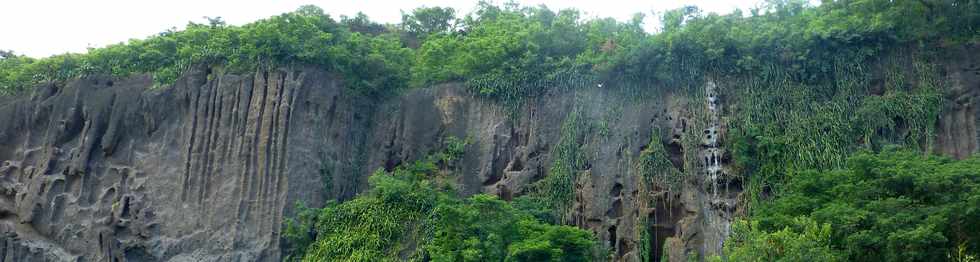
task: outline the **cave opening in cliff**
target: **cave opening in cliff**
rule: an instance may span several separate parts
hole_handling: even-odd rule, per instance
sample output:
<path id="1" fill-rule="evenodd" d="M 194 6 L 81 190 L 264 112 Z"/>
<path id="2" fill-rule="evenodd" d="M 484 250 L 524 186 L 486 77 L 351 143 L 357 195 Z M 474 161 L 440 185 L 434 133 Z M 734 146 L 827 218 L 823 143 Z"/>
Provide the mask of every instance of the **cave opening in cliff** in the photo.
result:
<path id="1" fill-rule="evenodd" d="M 664 147 L 667 152 L 668 158 L 673 166 L 678 170 L 682 172 L 684 171 L 684 150 L 682 146 L 679 141 L 679 138 L 677 138 L 678 141 L 672 141 L 668 143 L 665 143 Z"/>
<path id="2" fill-rule="evenodd" d="M 667 193 L 655 200 L 654 211 L 648 214 L 648 231 L 650 235 L 648 250 L 648 256 L 651 261 L 661 261 L 665 255 L 664 248 L 668 239 L 675 236 L 676 231 L 675 226 L 680 218 L 682 207 L 671 202 L 669 198 L 671 194 Z"/>
<path id="3" fill-rule="evenodd" d="M 616 232 L 617 228 L 614 224 L 608 228 L 608 236 L 609 234 L 608 243 L 609 247 L 615 250 L 616 246 L 616 242 L 617 236 Z"/>

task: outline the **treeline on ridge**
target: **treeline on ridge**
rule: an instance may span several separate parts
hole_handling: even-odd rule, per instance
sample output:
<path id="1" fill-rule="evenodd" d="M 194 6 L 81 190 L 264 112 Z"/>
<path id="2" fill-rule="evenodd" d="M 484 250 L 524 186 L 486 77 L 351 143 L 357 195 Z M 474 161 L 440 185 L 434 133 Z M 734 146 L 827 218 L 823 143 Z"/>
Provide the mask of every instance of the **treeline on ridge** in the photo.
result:
<path id="1" fill-rule="evenodd" d="M 830 74 L 828 64 L 837 56 L 864 59 L 889 46 L 908 43 L 930 45 L 977 40 L 980 21 L 980 4 L 970 0 L 889 1 L 883 0 L 826 1 L 815 7 L 802 0 L 771 0 L 746 14 L 739 10 L 727 15 L 702 12 L 693 6 L 668 11 L 660 15 L 662 27 L 657 33 L 644 32 L 643 15 L 638 13 L 629 22 L 607 18 L 584 18 L 580 11 L 569 9 L 554 11 L 546 7 L 527 7 L 512 3 L 498 5 L 482 1 L 473 12 L 459 17 L 451 8 L 421 7 L 404 14 L 401 24 L 378 24 L 362 14 L 335 20 L 318 7 L 304 6 L 294 11 L 240 26 L 227 25 L 219 18 L 210 18 L 207 24 L 189 23 L 184 30 L 172 29 L 151 37 L 89 50 L 83 54 L 65 54 L 39 59 L 16 55 L 10 51 L 0 52 L 0 93 L 11 93 L 25 90 L 45 81 L 61 81 L 91 75 L 125 76 L 140 73 L 151 73 L 158 84 L 167 85 L 192 66 L 205 65 L 240 72 L 265 67 L 301 64 L 319 66 L 344 75 L 349 87 L 364 94 L 381 95 L 403 88 L 422 87 L 441 82 L 483 79 L 516 84 L 471 85 L 478 93 L 494 97 L 531 96 L 534 90 L 517 90 L 531 76 L 557 77 L 557 73 L 571 71 L 605 77 L 622 77 L 635 80 L 675 83 L 700 72 L 757 73 L 774 64 L 791 68 L 795 77 L 802 80 L 817 80 Z"/>

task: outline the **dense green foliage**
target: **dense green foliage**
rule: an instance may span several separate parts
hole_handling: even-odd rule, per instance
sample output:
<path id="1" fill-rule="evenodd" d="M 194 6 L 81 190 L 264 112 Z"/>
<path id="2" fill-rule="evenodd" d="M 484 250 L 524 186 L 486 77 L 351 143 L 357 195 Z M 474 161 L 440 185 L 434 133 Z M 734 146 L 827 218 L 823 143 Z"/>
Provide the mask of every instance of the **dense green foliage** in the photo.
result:
<path id="1" fill-rule="evenodd" d="M 422 7 L 414 9 L 411 13 L 403 13 L 401 26 L 405 32 L 417 38 L 423 39 L 432 34 L 443 34 L 452 32 L 455 26 L 455 18 L 456 14 L 454 9 L 450 8 L 436 7 Z"/>
<path id="2" fill-rule="evenodd" d="M 693 6 L 662 13 L 662 32 L 650 35 L 642 29 L 642 13 L 625 23 L 606 18 L 583 19 L 577 10 L 553 11 L 545 7 L 523 7 L 510 3 L 500 6 L 482 2 L 474 12 L 459 19 L 451 8 L 423 7 L 404 14 L 402 23 L 396 26 L 376 24 L 363 15 L 334 21 L 318 7 L 306 6 L 294 11 L 241 26 L 226 25 L 217 17 L 205 24 L 191 23 L 183 30 L 170 30 L 148 38 L 91 50 L 86 54 L 69 54 L 37 59 L 6 53 L 0 55 L 0 90 L 7 93 L 26 89 L 41 82 L 56 81 L 97 74 L 123 76 L 138 73 L 152 73 L 159 84 L 172 83 L 182 72 L 195 65 L 218 66 L 237 71 L 251 70 L 258 66 L 315 65 L 344 74 L 352 88 L 372 94 L 382 94 L 412 83 L 423 86 L 441 82 L 466 80 L 480 94 L 514 100 L 537 94 L 542 89 L 571 85 L 594 86 L 589 79 L 570 81 L 571 76 L 592 75 L 637 80 L 690 84 L 705 72 L 765 74 L 770 67 L 778 65 L 789 69 L 782 73 L 803 81 L 819 80 L 834 75 L 831 62 L 842 57 L 857 63 L 892 45 L 909 43 L 928 44 L 977 41 L 980 20 L 980 3 L 968 0 L 888 1 L 884 0 L 827 1 L 815 8 L 800 0 L 767 1 L 748 16 L 739 11 L 728 15 L 704 14 Z"/>
<path id="3" fill-rule="evenodd" d="M 878 154 L 860 153 L 849 159 L 847 169 L 830 171 L 804 171 L 791 174 L 787 179 L 784 191 L 775 199 L 756 208 L 751 222 L 742 222 L 735 227 L 734 236 L 726 245 L 729 257 L 736 261 L 798 261 L 802 258 L 823 257 L 827 260 L 870 261 L 935 261 L 940 260 L 963 261 L 975 261 L 980 253 L 980 183 L 980 156 L 958 161 L 901 150 L 887 149 Z"/>
<path id="4" fill-rule="evenodd" d="M 283 235 L 287 243 L 288 260 L 319 261 L 397 261 L 406 259 L 416 261 L 591 261 L 594 257 L 595 241 L 590 233 L 574 227 L 549 224 L 535 217 L 536 210 L 523 210 L 526 204 L 513 205 L 490 195 L 477 195 L 460 199 L 453 190 L 450 164 L 457 159 L 466 142 L 456 139 L 448 139 L 446 150 L 407 166 L 401 166 L 390 172 L 378 171 L 369 178 L 371 189 L 351 200 L 341 203 L 332 203 L 321 209 L 300 208 L 296 218 L 287 221 Z"/>
<path id="5" fill-rule="evenodd" d="M 758 223 L 742 220 L 735 223 L 732 228 L 732 236 L 726 240 L 726 245 L 724 250 L 727 261 L 751 261 L 755 262 L 774 261 L 824 261 L 828 262 L 843 261 L 841 255 L 829 246 L 831 230 L 830 224 L 819 224 L 808 218 L 803 217 L 792 220 L 786 227 L 774 232 L 769 232 L 759 228 Z M 711 261 L 723 261 L 718 257 L 711 257 Z"/>
<path id="6" fill-rule="evenodd" d="M 241 26 L 227 25 L 218 18 L 210 19 L 209 24 L 190 23 L 184 30 L 170 30 L 148 38 L 89 50 L 87 54 L 68 54 L 39 59 L 20 56 L 4 55 L 0 61 L 0 91 L 15 92 L 45 81 L 60 81 L 92 75 L 125 76 L 140 73 L 151 73 L 158 84 L 173 83 L 179 75 L 193 66 L 218 66 L 237 72 L 253 70 L 257 67 L 267 67 L 297 65 L 316 65 L 343 74 L 352 89 L 369 94 L 396 88 L 409 80 L 409 68 L 413 60 L 413 51 L 402 45 L 397 34 L 387 33 L 381 25 L 374 24 L 362 16 L 335 21 L 316 6 L 304 6 L 295 11 Z M 352 31 L 360 29 L 367 32 Z"/>

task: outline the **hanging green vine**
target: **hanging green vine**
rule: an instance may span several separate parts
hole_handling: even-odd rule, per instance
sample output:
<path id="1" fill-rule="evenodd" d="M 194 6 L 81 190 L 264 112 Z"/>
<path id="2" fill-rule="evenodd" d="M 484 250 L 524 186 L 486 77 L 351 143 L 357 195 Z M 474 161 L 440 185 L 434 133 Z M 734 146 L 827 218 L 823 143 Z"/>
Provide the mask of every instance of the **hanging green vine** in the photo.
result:
<path id="1" fill-rule="evenodd" d="M 783 175 L 804 169 L 834 169 L 843 167 L 848 156 L 859 149 L 880 149 L 883 145 L 894 144 L 930 151 L 936 121 L 942 105 L 943 84 L 935 66 L 921 53 L 908 52 L 912 55 L 882 54 L 886 58 L 879 61 L 848 61 L 838 58 L 832 66 L 835 73 L 833 79 L 804 83 L 776 77 L 742 76 L 729 78 L 725 87 L 730 96 L 738 97 L 732 105 L 729 146 L 735 154 L 736 166 L 741 172 L 752 175 L 747 189 L 752 196 L 760 196 L 771 190 L 777 190 Z M 786 75 L 775 72 L 766 76 Z"/>
<path id="2" fill-rule="evenodd" d="M 580 171 L 585 162 L 585 157 L 581 149 L 580 137 L 586 133 L 589 127 L 580 107 L 576 106 L 568 115 L 562 124 L 560 137 L 558 142 L 552 149 L 552 163 L 548 171 L 548 175 L 534 184 L 532 192 L 534 196 L 543 198 L 552 209 L 559 221 L 566 221 L 568 212 L 573 202 L 575 192 L 574 185 Z"/>
<path id="3" fill-rule="evenodd" d="M 655 128 L 652 133 L 650 141 L 640 153 L 638 159 L 636 168 L 641 176 L 649 183 L 662 186 L 668 190 L 679 189 L 684 179 L 684 173 L 677 169 L 671 162 L 661 139 L 666 136 L 664 129 L 660 128 Z"/>

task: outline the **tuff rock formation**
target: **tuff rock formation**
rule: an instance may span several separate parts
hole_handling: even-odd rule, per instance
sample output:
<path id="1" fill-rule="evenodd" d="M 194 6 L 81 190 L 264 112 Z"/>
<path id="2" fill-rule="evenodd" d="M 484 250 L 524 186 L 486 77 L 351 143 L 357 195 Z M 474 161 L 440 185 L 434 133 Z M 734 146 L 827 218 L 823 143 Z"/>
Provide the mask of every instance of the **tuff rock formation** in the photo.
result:
<path id="1" fill-rule="evenodd" d="M 727 167 L 731 156 L 722 145 L 726 135 L 726 99 L 724 86 L 711 80 L 702 85 L 704 97 L 696 98 L 665 91 L 640 99 L 621 91 L 599 88 L 554 91 L 514 109 L 467 94 L 458 83 L 413 90 L 379 102 L 351 94 L 339 78 L 313 68 L 263 70 L 251 75 L 220 74 L 204 69 L 188 73 L 172 87 L 154 88 L 146 75 L 122 79 L 90 78 L 39 87 L 31 95 L 0 101 L 0 261 L 279 261 L 281 223 L 299 200 L 315 207 L 328 199 L 349 199 L 366 186 L 366 176 L 378 168 L 391 168 L 440 149 L 447 136 L 471 139 L 460 168 L 459 183 L 464 194 L 487 192 L 509 199 L 527 192 L 529 185 L 547 175 L 562 136 L 572 140 L 586 161 L 577 172 L 575 200 L 565 222 L 593 231 L 618 261 L 636 261 L 643 255 L 680 261 L 690 255 L 718 253 L 739 206 L 742 180 Z M 961 158 L 978 150 L 976 99 L 980 88 L 978 60 L 966 54 L 945 65 L 953 87 L 937 129 L 937 152 Z M 638 159 L 652 145 L 662 149 L 670 170 L 695 175 L 672 185 L 649 182 L 637 171 Z M 649 241 L 641 241 L 644 230 L 652 233 Z"/>

